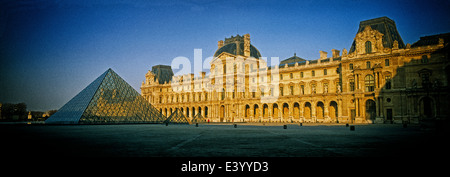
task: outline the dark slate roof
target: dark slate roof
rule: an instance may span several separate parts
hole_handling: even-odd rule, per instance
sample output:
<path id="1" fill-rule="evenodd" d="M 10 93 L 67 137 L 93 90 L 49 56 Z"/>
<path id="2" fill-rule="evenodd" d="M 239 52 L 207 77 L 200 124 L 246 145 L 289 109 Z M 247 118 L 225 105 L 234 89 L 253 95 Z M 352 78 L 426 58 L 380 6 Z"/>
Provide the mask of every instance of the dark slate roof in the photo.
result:
<path id="1" fill-rule="evenodd" d="M 306 60 L 297 56 L 296 57 L 296 53 L 293 54 L 295 55 L 291 57 L 284 60 L 280 62 L 280 65 L 289 64 L 287 65 L 291 64 L 300 63 L 305 63 L 306 61 Z"/>
<path id="2" fill-rule="evenodd" d="M 216 57 L 222 53 L 225 52 L 235 55 L 244 55 L 244 42 L 239 42 L 239 51 L 237 51 L 237 47 L 236 43 L 230 43 L 220 48 L 215 52 L 214 57 Z M 250 56 L 256 58 L 260 58 L 261 56 L 260 52 L 252 45 L 250 45 Z"/>
<path id="3" fill-rule="evenodd" d="M 405 45 L 402 39 L 397 30 L 395 22 L 387 17 L 381 17 L 377 18 L 359 22 L 360 23 L 359 28 L 357 33 L 359 33 L 363 31 L 368 24 L 371 28 L 378 31 L 383 34 L 383 36 L 382 43 L 383 41 L 383 46 L 387 48 L 391 48 L 393 47 L 393 43 L 396 39 L 397 40 L 399 45 L 399 48 L 405 48 Z M 355 50 L 356 44 L 354 40 L 350 49 L 349 53 L 353 53 Z"/>
<path id="4" fill-rule="evenodd" d="M 159 84 L 164 84 L 165 82 L 170 83 L 168 82 L 172 80 L 172 77 L 174 74 L 171 68 L 171 66 L 163 65 L 157 65 L 152 67 L 152 73 L 155 74 L 155 82 L 157 78 L 159 80 Z"/>
<path id="5" fill-rule="evenodd" d="M 420 37 L 420 40 L 412 44 L 411 47 L 416 47 L 432 45 L 437 45 L 439 42 L 439 38 L 440 38 L 444 39 L 444 43 L 448 43 L 450 40 L 450 33 L 446 33 L 442 34 L 428 36 Z"/>

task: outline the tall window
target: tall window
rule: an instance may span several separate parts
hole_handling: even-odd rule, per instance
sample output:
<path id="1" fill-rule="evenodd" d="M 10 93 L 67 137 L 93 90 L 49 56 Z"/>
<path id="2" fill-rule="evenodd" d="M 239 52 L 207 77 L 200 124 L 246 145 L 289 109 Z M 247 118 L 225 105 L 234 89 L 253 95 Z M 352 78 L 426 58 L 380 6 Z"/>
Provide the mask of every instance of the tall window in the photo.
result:
<path id="1" fill-rule="evenodd" d="M 280 95 L 283 96 L 284 96 L 283 91 L 283 87 L 280 87 L 279 92 L 280 90 Z"/>
<path id="2" fill-rule="evenodd" d="M 324 69 L 324 75 L 327 75 L 327 69 Z"/>
<path id="3" fill-rule="evenodd" d="M 353 64 L 351 64 L 353 63 L 349 64 L 349 69 L 352 70 L 353 70 Z"/>
<path id="4" fill-rule="evenodd" d="M 290 73 L 290 79 L 293 79 L 293 73 Z"/>
<path id="5" fill-rule="evenodd" d="M 371 68 L 371 64 L 368 60 L 368 62 L 366 62 L 366 68 L 369 69 Z"/>
<path id="6" fill-rule="evenodd" d="M 303 78 L 303 72 L 300 72 L 300 77 Z"/>
<path id="7" fill-rule="evenodd" d="M 315 71 L 312 71 L 312 75 L 314 78 L 315 74 Z"/>
<path id="8" fill-rule="evenodd" d="M 294 90 L 293 86 L 290 86 L 290 95 L 294 95 Z"/>
<path id="9" fill-rule="evenodd" d="M 304 85 L 299 86 L 301 87 L 301 93 L 303 96 L 304 92 Z"/>
<path id="10" fill-rule="evenodd" d="M 390 64 L 389 59 L 385 59 L 385 66 L 390 66 Z"/>
<path id="11" fill-rule="evenodd" d="M 428 73 L 421 73 L 422 82 L 422 86 L 425 88 L 430 88 L 431 86 L 431 84 L 429 78 L 430 74 Z"/>
<path id="12" fill-rule="evenodd" d="M 428 59 L 427 55 L 423 55 L 421 59 L 421 63 L 428 63 Z"/>
<path id="13" fill-rule="evenodd" d="M 372 53 L 372 45 L 370 41 L 368 41 L 365 43 L 365 47 L 366 53 Z"/>
<path id="14" fill-rule="evenodd" d="M 221 100 L 224 100 L 225 98 L 225 91 L 226 90 L 222 89 L 221 98 Z"/>
<path id="15" fill-rule="evenodd" d="M 280 74 L 280 80 L 283 80 L 283 76 L 284 75 Z"/>
<path id="16" fill-rule="evenodd" d="M 374 78 L 375 77 L 369 74 L 365 76 L 365 90 L 366 92 L 370 92 L 374 91 L 375 82 Z"/>
<path id="17" fill-rule="evenodd" d="M 355 81 L 352 77 L 350 80 L 349 78 L 349 83 L 350 91 L 355 91 Z"/>

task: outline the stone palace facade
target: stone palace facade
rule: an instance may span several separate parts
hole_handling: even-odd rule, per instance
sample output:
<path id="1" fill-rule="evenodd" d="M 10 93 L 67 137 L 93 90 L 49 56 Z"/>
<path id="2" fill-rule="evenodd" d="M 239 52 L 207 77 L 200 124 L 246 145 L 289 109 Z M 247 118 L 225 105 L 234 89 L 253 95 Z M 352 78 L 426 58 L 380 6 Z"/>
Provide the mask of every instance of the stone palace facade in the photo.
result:
<path id="1" fill-rule="evenodd" d="M 445 120 L 450 115 L 449 110 L 450 101 L 449 92 L 450 75 L 449 48 L 450 33 L 421 37 L 419 41 L 412 44 L 404 44 L 398 32 L 394 21 L 386 17 L 381 17 L 360 22 L 359 29 L 349 50 L 345 49 L 341 51 L 332 48 L 330 57 L 325 51 L 320 51 L 320 58 L 315 60 L 306 60 L 295 55 L 270 67 L 260 53 L 251 43 L 249 34 L 227 38 L 218 42 L 218 48 L 211 63 L 210 75 L 201 71 L 199 78 L 191 74 L 175 76 L 170 66 L 160 65 L 154 66 L 146 75 L 141 87 L 141 95 L 167 117 L 178 108 L 187 118 L 202 117 L 205 121 L 218 122 L 284 122 L 351 123 L 417 123 L 428 120 Z"/>

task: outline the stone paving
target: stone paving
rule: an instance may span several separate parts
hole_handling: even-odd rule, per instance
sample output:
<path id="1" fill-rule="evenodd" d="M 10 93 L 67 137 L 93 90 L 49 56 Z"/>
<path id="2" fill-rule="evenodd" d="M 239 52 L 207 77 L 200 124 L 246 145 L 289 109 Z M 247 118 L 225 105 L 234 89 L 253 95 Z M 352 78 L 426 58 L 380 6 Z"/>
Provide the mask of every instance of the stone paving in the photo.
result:
<path id="1" fill-rule="evenodd" d="M 72 125 L 68 126 L 48 125 L 0 125 L 0 137 L 4 143 L 0 149 L 3 154 L 26 156 L 38 156 L 117 157 L 255 157 L 369 157 L 434 156 L 442 155 L 449 146 L 434 130 L 425 130 L 416 125 L 410 125 L 405 128 L 400 124 L 385 124 L 355 125 L 355 130 L 351 131 L 345 124 L 305 124 L 301 126 L 297 124 L 288 124 L 285 130 L 282 124 L 246 124 L 240 123 L 235 127 L 231 124 L 212 124 L 186 125 L 137 124 L 125 125 Z"/>

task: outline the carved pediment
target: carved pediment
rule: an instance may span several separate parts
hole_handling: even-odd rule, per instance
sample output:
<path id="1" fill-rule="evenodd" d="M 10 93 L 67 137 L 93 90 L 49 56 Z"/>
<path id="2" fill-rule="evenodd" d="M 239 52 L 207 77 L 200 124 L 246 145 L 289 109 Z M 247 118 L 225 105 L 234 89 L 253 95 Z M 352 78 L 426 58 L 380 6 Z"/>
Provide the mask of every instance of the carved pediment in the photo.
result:
<path id="1" fill-rule="evenodd" d="M 382 40 L 383 34 L 376 30 L 372 29 L 370 25 L 367 25 L 362 32 L 358 33 L 354 39 L 356 43 L 356 54 L 358 55 L 367 54 L 366 50 L 367 46 L 365 45 L 371 45 L 370 48 L 371 48 L 370 53 L 382 52 L 384 48 L 382 42 Z"/>

